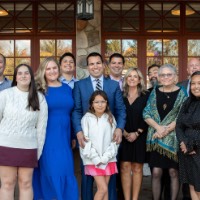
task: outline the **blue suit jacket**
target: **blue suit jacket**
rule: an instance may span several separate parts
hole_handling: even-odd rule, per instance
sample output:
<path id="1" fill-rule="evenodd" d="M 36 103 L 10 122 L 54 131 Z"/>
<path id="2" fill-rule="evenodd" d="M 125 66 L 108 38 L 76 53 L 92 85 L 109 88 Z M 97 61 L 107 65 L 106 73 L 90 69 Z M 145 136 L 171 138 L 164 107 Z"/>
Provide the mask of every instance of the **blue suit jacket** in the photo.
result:
<path id="1" fill-rule="evenodd" d="M 75 83 L 73 91 L 74 103 L 75 103 L 73 112 L 72 113 L 72 122 L 75 134 L 82 130 L 81 125 L 81 120 L 84 114 L 88 111 L 89 107 L 89 100 L 93 92 L 94 92 L 93 87 L 90 76 L 86 78 L 79 81 Z M 104 77 L 103 82 L 103 91 L 107 94 L 109 102 L 109 106 L 111 111 L 115 118 L 117 123 L 117 128 L 124 129 L 126 117 L 125 105 L 124 104 L 121 90 L 120 90 L 118 82 L 112 80 Z"/>

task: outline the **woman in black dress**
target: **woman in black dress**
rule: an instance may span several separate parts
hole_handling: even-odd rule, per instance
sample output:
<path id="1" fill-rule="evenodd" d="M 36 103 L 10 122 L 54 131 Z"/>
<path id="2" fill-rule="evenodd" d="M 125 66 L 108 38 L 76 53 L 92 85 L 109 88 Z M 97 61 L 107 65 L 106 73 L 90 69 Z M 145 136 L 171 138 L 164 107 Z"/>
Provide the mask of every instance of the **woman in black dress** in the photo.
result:
<path id="1" fill-rule="evenodd" d="M 138 199 L 139 194 L 141 186 L 143 173 L 143 165 L 146 159 L 146 140 L 147 124 L 143 121 L 142 113 L 147 101 L 149 92 L 147 92 L 145 88 L 144 79 L 140 71 L 136 68 L 130 68 L 127 72 L 124 78 L 123 88 L 124 90 L 124 102 L 126 106 L 126 111 L 127 115 L 126 119 L 126 123 L 123 135 L 122 142 L 120 149 L 120 156 L 121 166 L 120 164 L 122 186 L 125 200 Z M 132 190 L 132 196 L 130 195 Z"/>
<path id="2" fill-rule="evenodd" d="M 176 131 L 178 142 L 180 146 L 179 159 L 179 174 L 181 183 L 188 183 L 190 187 L 190 191 L 192 200 L 200 200 L 200 71 L 196 71 L 198 72 L 193 73 L 191 77 L 190 96 L 184 103 L 178 117 L 177 122 Z"/>
<path id="3" fill-rule="evenodd" d="M 176 200 L 178 195 L 179 188 L 178 171 L 178 165 L 177 148 L 178 144 L 175 133 L 176 119 L 183 102 L 185 102 L 186 94 L 180 87 L 176 86 L 177 72 L 174 66 L 169 64 L 165 64 L 159 68 L 158 74 L 159 82 L 162 86 L 153 89 L 149 97 L 148 101 L 143 113 L 143 116 L 148 125 L 149 125 L 147 137 L 147 149 L 150 153 L 150 157 L 149 164 L 152 169 L 152 184 L 153 200 L 160 200 L 161 188 L 161 180 L 162 174 L 164 169 L 167 169 L 169 172 L 171 183 L 171 200 Z"/>

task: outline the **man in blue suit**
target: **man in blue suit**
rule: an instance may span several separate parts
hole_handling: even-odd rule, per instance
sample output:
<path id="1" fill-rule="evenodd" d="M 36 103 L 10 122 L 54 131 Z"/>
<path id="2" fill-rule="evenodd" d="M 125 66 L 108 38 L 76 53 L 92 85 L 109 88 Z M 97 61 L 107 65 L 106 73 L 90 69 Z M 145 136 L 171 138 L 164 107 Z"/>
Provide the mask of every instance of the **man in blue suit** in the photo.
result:
<path id="1" fill-rule="evenodd" d="M 97 85 L 96 79 L 99 79 L 102 90 L 107 94 L 109 102 L 110 109 L 114 116 L 117 122 L 117 128 L 115 129 L 114 136 L 113 140 L 114 140 L 118 143 L 120 143 L 122 139 L 122 132 L 124 128 L 125 124 L 126 114 L 121 91 L 120 92 L 119 84 L 115 81 L 108 79 L 103 76 L 104 68 L 105 68 L 102 56 L 98 53 L 94 52 L 87 55 L 87 61 L 88 71 L 90 76 L 80 81 L 75 83 L 73 94 L 75 103 L 74 108 L 72 115 L 72 121 L 74 130 L 77 136 L 78 142 L 81 147 L 84 147 L 86 141 L 83 134 L 81 126 L 81 119 L 88 110 L 89 106 L 89 100 L 91 95 L 96 89 L 96 83 Z M 83 165 L 82 169 L 81 196 L 82 200 L 93 200 L 93 177 L 85 175 Z M 116 175 L 112 175 L 109 184 L 109 200 L 117 200 L 116 185 Z"/>

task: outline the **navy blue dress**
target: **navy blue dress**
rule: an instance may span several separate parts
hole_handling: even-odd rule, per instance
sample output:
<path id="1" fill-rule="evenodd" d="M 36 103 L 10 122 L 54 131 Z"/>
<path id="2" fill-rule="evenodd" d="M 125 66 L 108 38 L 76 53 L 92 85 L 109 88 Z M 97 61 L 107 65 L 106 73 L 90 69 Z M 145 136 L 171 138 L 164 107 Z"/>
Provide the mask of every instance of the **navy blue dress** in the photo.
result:
<path id="1" fill-rule="evenodd" d="M 34 195 L 34 200 L 50 200 L 54 199 L 59 200 L 78 200 L 78 187 L 76 179 L 74 173 L 74 168 L 73 157 L 71 147 L 71 126 L 70 117 L 72 109 L 74 105 L 71 88 L 67 84 L 63 84 L 59 87 L 48 87 L 46 95 L 46 99 L 48 106 L 48 119 L 46 137 L 45 143 L 42 155 L 39 161 L 39 166 L 34 171 L 33 181 Z"/>

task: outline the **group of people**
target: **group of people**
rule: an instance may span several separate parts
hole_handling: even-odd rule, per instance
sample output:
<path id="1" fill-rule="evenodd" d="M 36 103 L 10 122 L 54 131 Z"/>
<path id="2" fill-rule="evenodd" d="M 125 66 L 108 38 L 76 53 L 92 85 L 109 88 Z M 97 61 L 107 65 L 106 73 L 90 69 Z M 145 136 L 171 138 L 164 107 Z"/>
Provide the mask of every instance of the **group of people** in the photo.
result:
<path id="1" fill-rule="evenodd" d="M 1 182 L 0 199 L 13 199 L 15 186 L 18 179 L 20 200 L 67 200 L 79 200 L 78 186 L 74 173 L 74 166 L 72 148 L 76 147 L 76 137 L 79 146 L 81 161 L 81 200 L 115 200 L 120 199 L 119 195 L 121 191 L 125 200 L 138 200 L 141 188 L 143 173 L 143 164 L 148 162 L 152 173 L 152 199 L 157 200 L 161 199 L 162 191 L 168 188 L 169 199 L 176 200 L 179 192 L 179 183 L 183 183 L 183 196 L 191 195 L 192 200 L 200 200 L 200 121 L 198 117 L 200 109 L 200 59 L 192 58 L 188 63 L 189 80 L 177 84 L 177 70 L 172 64 L 165 64 L 161 66 L 153 65 L 148 68 L 148 75 L 152 88 L 146 89 L 145 80 L 140 70 L 135 67 L 129 68 L 123 78 L 122 74 L 125 64 L 125 59 L 121 54 L 117 53 L 112 54 L 109 59 L 109 76 L 104 75 L 105 66 L 102 55 L 93 51 L 86 58 L 89 76 L 79 81 L 73 77 L 76 61 L 74 55 L 70 53 L 63 54 L 60 58 L 59 63 L 51 56 L 42 61 L 34 76 L 31 67 L 26 64 L 20 64 L 15 69 L 12 83 L 2 75 L 6 64 L 6 58 L 0 53 L 0 91 L 0 121 L 0 178 Z M 93 183 L 94 179 L 98 190 L 93 195 Z M 164 181 L 169 177 L 169 184 Z M 190 195 L 186 192 L 189 187 Z"/>

